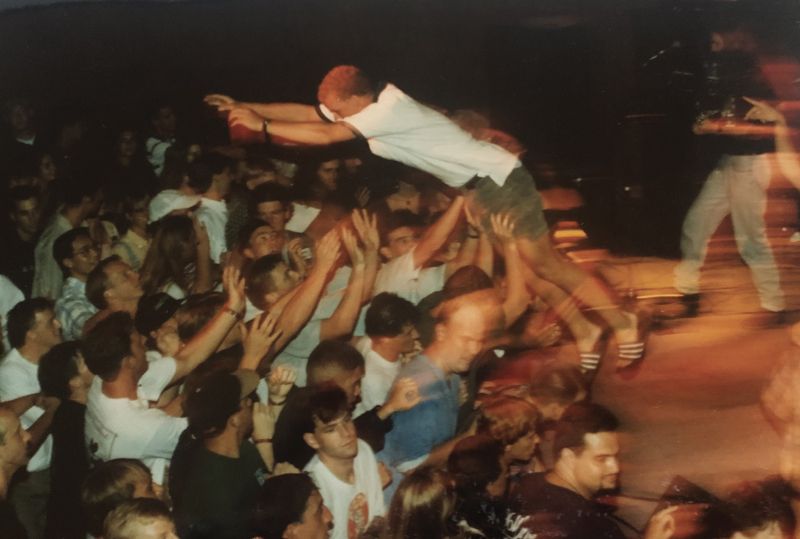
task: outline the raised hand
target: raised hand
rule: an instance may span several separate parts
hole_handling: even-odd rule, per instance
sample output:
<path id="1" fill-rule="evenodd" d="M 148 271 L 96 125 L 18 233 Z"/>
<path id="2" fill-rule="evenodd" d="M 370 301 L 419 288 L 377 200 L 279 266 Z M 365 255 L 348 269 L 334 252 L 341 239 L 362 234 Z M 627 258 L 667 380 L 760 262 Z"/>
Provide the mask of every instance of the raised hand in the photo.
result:
<path id="1" fill-rule="evenodd" d="M 342 228 L 340 234 L 342 242 L 347 252 L 353 266 L 354 267 L 359 266 L 363 266 L 364 262 L 364 255 L 353 232 L 348 228 Z"/>
<path id="2" fill-rule="evenodd" d="M 229 96 L 221 94 L 209 94 L 204 97 L 204 102 L 208 105 L 217 108 L 218 111 L 227 111 L 237 107 L 238 103 L 234 99 Z"/>
<path id="3" fill-rule="evenodd" d="M 514 233 L 515 223 L 508 212 L 504 213 L 490 215 L 490 222 L 494 233 L 498 240 L 504 244 L 509 243 L 514 241 Z"/>
<path id="4" fill-rule="evenodd" d="M 316 246 L 315 259 L 316 265 L 327 271 L 331 269 L 335 264 L 340 254 L 340 237 L 337 229 L 333 228 L 322 237 Z"/>
<path id="5" fill-rule="evenodd" d="M 269 352 L 271 347 L 282 333 L 281 330 L 276 329 L 277 318 L 268 313 L 263 313 L 253 321 L 249 330 L 244 325 L 242 328 L 244 355 L 247 358 L 251 358 L 254 362 L 259 361 Z"/>
<path id="6" fill-rule="evenodd" d="M 240 270 L 238 267 L 231 265 L 226 265 L 223 271 L 222 280 L 223 287 L 228 297 L 227 306 L 237 313 L 243 313 L 245 306 L 245 282 Z"/>
<path id="7" fill-rule="evenodd" d="M 391 389 L 383 407 L 392 413 L 410 409 L 419 404 L 421 400 L 418 383 L 412 378 L 405 377 L 397 379 Z"/>
<path id="8" fill-rule="evenodd" d="M 269 392 L 269 400 L 271 404 L 278 405 L 282 405 L 285 401 L 288 394 L 296 379 L 295 371 L 291 367 L 279 365 L 273 368 L 270 372 L 267 381 Z"/>
<path id="9" fill-rule="evenodd" d="M 380 238 L 377 223 L 377 215 L 371 214 L 365 210 L 355 210 L 351 213 L 353 226 L 355 230 L 366 250 L 370 252 L 374 251 L 377 252 L 380 247 Z"/>

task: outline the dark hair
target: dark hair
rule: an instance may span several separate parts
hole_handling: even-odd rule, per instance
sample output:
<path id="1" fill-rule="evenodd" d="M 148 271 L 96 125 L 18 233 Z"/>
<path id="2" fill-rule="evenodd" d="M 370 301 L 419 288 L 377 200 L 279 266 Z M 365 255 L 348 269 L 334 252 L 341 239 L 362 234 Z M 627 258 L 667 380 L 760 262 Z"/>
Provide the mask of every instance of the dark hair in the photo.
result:
<path id="1" fill-rule="evenodd" d="M 619 426 L 618 420 L 612 412 L 599 404 L 587 403 L 576 403 L 569 406 L 555 426 L 554 454 L 558 460 L 563 449 L 569 448 L 579 453 L 584 447 L 586 434 L 605 432 L 616 432 Z"/>
<path id="2" fill-rule="evenodd" d="M 113 380 L 119 371 L 123 360 L 132 354 L 131 345 L 131 336 L 134 330 L 133 318 L 126 312 L 114 312 L 99 322 L 84 338 L 81 347 L 86 364 L 90 371 L 105 381 Z"/>
<path id="3" fill-rule="evenodd" d="M 89 532 L 94 536 L 101 536 L 103 532 L 103 523 L 107 515 L 119 504 L 133 498 L 137 479 L 146 478 L 151 481 L 151 471 L 140 461 L 135 459 L 115 459 L 106 462 L 102 462 L 89 472 L 84 481 L 81 490 L 81 498 Z"/>
<path id="4" fill-rule="evenodd" d="M 56 345 L 42 356 L 38 365 L 37 376 L 43 394 L 56 397 L 63 401 L 69 399 L 71 392 L 69 385 L 69 381 L 78 374 L 78 356 L 80 345 L 79 341 L 68 341 Z"/>
<path id="5" fill-rule="evenodd" d="M 392 293 L 384 292 L 375 295 L 366 312 L 365 321 L 365 332 L 368 336 L 385 337 L 394 337 L 400 335 L 408 324 L 416 324 L 420 316 L 419 310 L 413 303 Z"/>
<path id="6" fill-rule="evenodd" d="M 280 539 L 289 525 L 301 522 L 311 496 L 317 489 L 312 479 L 304 473 L 294 473 L 275 476 L 268 478 L 263 484 L 256 500 L 251 520 L 251 536 L 257 536 L 267 539 Z"/>
<path id="7" fill-rule="evenodd" d="M 227 168 L 233 170 L 235 166 L 235 161 L 227 156 L 212 152 L 205 153 L 195 161 L 189 164 L 187 170 L 188 181 L 187 184 L 196 192 L 201 194 L 209 190 L 212 184 L 213 176 L 221 173 Z"/>
<path id="8" fill-rule="evenodd" d="M 8 190 L 8 194 L 9 210 L 12 211 L 16 209 L 15 204 L 33 198 L 37 198 L 38 200 L 39 195 L 36 189 L 29 185 L 17 185 Z"/>
<path id="9" fill-rule="evenodd" d="M 181 341 L 187 342 L 200 332 L 205 325 L 220 311 L 226 300 L 225 294 L 218 292 L 209 292 L 205 293 L 193 295 L 188 297 L 184 303 L 178 309 L 175 315 L 178 323 L 177 332 Z"/>
<path id="10" fill-rule="evenodd" d="M 381 243 L 384 247 L 390 242 L 388 237 L 391 232 L 403 227 L 408 227 L 414 229 L 418 229 L 424 227 L 426 223 L 423 218 L 409 210 L 404 209 L 393 211 L 387 214 L 384 219 L 379 220 L 379 227 L 381 238 Z"/>
<path id="11" fill-rule="evenodd" d="M 238 247 L 241 249 L 248 247 L 251 237 L 255 232 L 257 230 L 262 227 L 269 227 L 268 223 L 258 218 L 251 218 L 241 228 L 238 233 Z"/>
<path id="12" fill-rule="evenodd" d="M 266 307 L 264 298 L 267 294 L 275 291 L 275 286 L 271 274 L 280 264 L 284 262 L 280 254 L 276 253 L 264 256 L 252 262 L 249 266 L 246 277 L 246 293 L 249 300 L 258 308 L 263 309 Z"/>
<path id="13" fill-rule="evenodd" d="M 46 298 L 37 297 L 24 300 L 18 303 L 8 312 L 6 320 L 6 325 L 9 343 L 13 348 L 19 348 L 25 344 L 26 336 L 27 332 L 34 327 L 37 313 L 54 309 L 54 305 L 52 301 Z"/>
<path id="14" fill-rule="evenodd" d="M 87 277 L 85 289 L 85 294 L 88 300 L 97 308 L 101 310 L 107 308 L 108 304 L 104 294 L 108 289 L 110 285 L 106 271 L 107 267 L 113 263 L 122 261 L 118 255 L 112 255 L 99 262 Z"/>
<path id="15" fill-rule="evenodd" d="M 72 258 L 75 254 L 72 245 L 75 240 L 81 237 L 91 238 L 88 228 L 80 227 L 68 230 L 56 238 L 53 244 L 52 251 L 53 257 L 65 275 L 69 275 L 69 269 L 64 264 L 64 259 Z"/>
<path id="16" fill-rule="evenodd" d="M 203 378 L 200 382 L 187 396 L 185 404 L 186 415 L 191 433 L 198 439 L 209 439 L 217 436 L 225 429 L 228 419 L 241 409 L 241 395 L 242 386 L 240 380 L 233 374 L 229 372 L 213 372 Z"/>
<path id="17" fill-rule="evenodd" d="M 755 482 L 745 482 L 737 486 L 730 494 L 726 501 L 726 505 L 732 522 L 731 534 L 738 531 L 744 533 L 758 530 L 772 522 L 777 522 L 785 536 L 793 536 L 796 523 L 796 518 L 791 507 L 791 502 L 793 495 L 791 486 L 778 476 Z"/>
<path id="18" fill-rule="evenodd" d="M 258 204 L 268 202 L 280 202 L 285 209 L 291 204 L 291 198 L 290 190 L 284 186 L 280 184 L 272 182 L 267 182 L 258 186 L 251 192 L 251 199 L 254 211 Z"/>
<path id="19" fill-rule="evenodd" d="M 332 383 L 328 383 L 314 388 L 308 398 L 307 405 L 303 407 L 302 420 L 300 426 L 299 432 L 304 434 L 314 432 L 317 423 L 327 424 L 337 419 L 350 412 L 350 405 L 347 395 L 343 389 Z"/>
<path id="20" fill-rule="evenodd" d="M 341 371 L 353 371 L 357 369 L 364 369 L 365 364 L 363 356 L 352 346 L 344 342 L 336 340 L 326 340 L 320 342 L 314 349 L 309 356 L 306 369 L 308 385 L 315 385 L 327 381 L 324 375 L 334 369 Z"/>
<path id="21" fill-rule="evenodd" d="M 131 535 L 137 531 L 136 524 L 144 525 L 156 519 L 165 519 L 172 522 L 173 518 L 167 505 L 161 500 L 150 498 L 136 498 L 122 502 L 105 517 L 103 528 L 103 539 L 136 539 L 137 535 Z"/>
<path id="22" fill-rule="evenodd" d="M 462 439 L 456 444 L 448 458 L 447 465 L 448 472 L 454 481 L 457 494 L 470 497 L 485 492 L 488 485 L 499 478 L 502 471 L 500 462 L 503 452 L 503 445 L 497 440 L 486 434 L 477 434 Z"/>

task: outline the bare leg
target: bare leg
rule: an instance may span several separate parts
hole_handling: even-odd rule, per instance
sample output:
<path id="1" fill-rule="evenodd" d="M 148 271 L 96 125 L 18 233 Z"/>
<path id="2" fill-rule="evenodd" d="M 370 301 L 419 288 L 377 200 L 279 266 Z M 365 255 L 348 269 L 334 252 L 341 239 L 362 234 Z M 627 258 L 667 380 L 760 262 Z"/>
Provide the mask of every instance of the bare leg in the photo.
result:
<path id="1" fill-rule="evenodd" d="M 602 328 L 591 322 L 584 316 L 576 302 L 560 288 L 540 278 L 526 264 L 525 271 L 525 279 L 528 287 L 548 305 L 553 309 L 555 313 L 567 326 L 575 341 L 578 352 L 587 352 L 593 349 L 602 334 Z"/>
<path id="2" fill-rule="evenodd" d="M 637 320 L 635 314 L 622 311 L 613 301 L 610 295 L 597 280 L 593 278 L 576 265 L 566 260 L 553 249 L 547 234 L 543 234 L 539 238 L 533 239 L 523 237 L 517 238 L 517 244 L 524 260 L 534 273 L 544 280 L 554 284 L 568 295 L 589 307 L 598 309 L 598 313 L 614 331 L 618 343 L 629 343 L 637 341 Z"/>

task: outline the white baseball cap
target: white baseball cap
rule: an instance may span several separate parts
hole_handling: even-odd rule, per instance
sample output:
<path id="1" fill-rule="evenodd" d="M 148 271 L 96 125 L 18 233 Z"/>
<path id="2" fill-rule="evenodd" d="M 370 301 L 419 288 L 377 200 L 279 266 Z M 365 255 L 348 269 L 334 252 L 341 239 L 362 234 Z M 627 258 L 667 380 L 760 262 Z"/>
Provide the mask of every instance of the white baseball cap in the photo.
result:
<path id="1" fill-rule="evenodd" d="M 177 210 L 183 210 L 192 208 L 200 204 L 202 198 L 198 195 L 189 195 L 173 189 L 168 189 L 162 191 L 152 198 L 149 204 L 149 223 L 155 222 Z"/>

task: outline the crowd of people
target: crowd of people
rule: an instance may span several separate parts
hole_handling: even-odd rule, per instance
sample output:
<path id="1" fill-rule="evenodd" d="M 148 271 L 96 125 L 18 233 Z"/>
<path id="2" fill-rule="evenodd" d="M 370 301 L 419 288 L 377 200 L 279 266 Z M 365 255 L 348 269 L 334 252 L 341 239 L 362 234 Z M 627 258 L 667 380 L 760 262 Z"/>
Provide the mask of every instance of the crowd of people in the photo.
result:
<path id="1" fill-rule="evenodd" d="M 618 420 L 605 406 L 591 402 L 591 383 L 601 362 L 616 359 L 619 371 L 631 373 L 645 356 L 646 325 L 640 317 L 617 306 L 605 286 L 552 249 L 535 186 L 520 158 L 521 144 L 471 113 L 449 115 L 416 102 L 392 84 L 376 85 L 357 67 L 339 66 L 326 75 L 319 89 L 320 105 L 244 103 L 214 93 L 205 102 L 228 115 L 232 133 L 317 147 L 274 153 L 263 145 L 210 147 L 178 135 L 175 109 L 165 104 L 153 108 L 144 131 L 124 126 L 113 135 L 106 154 L 86 144 L 83 119 L 68 117 L 52 141 L 41 135 L 34 108 L 25 99 L 7 103 L 10 133 L 5 149 L 6 253 L 0 260 L 0 305 L 5 353 L 0 370 L 0 536 L 10 538 L 362 538 L 615 538 L 630 535 L 598 495 L 616 489 L 620 472 Z M 794 529 L 790 486 L 774 479 L 741 486 L 723 501 L 708 537 L 788 537 Z M 486 380 L 516 350 L 548 346 L 572 338 L 578 351 L 572 363 L 548 365 L 522 386 L 503 387 Z M 684 505 L 667 503 L 654 512 L 642 534 L 649 539 L 682 537 L 686 527 L 705 525 Z M 348 141 L 364 138 L 373 154 L 402 163 L 389 167 Z M 582 309 L 605 306 L 590 320 Z M 611 335 L 617 344 L 616 354 L 605 353 Z"/>

